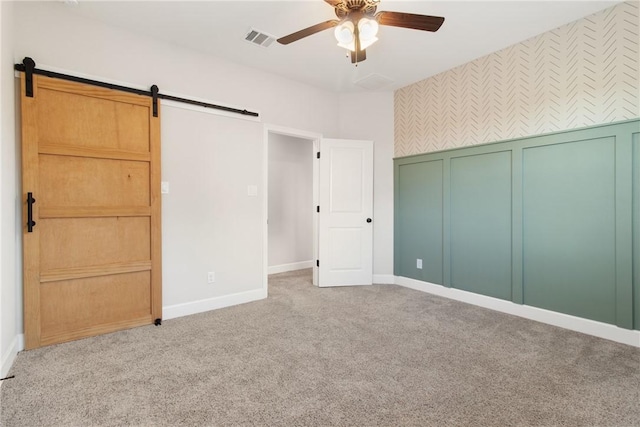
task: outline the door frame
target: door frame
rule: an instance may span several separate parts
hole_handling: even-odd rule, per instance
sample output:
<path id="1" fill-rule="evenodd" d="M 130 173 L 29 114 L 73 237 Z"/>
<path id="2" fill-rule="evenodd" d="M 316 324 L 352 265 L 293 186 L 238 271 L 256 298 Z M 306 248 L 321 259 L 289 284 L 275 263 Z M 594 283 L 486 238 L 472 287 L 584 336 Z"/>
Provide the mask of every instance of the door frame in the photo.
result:
<path id="1" fill-rule="evenodd" d="M 263 180 L 264 184 L 263 213 L 262 217 L 263 223 L 263 290 L 268 294 L 268 194 L 269 184 L 268 180 L 269 162 L 269 138 L 270 134 L 274 134 L 288 136 L 302 139 L 313 142 L 313 155 L 315 160 L 315 153 L 319 152 L 322 134 L 276 125 L 264 124 L 263 129 L 264 148 L 263 157 Z M 313 204 L 309 207 L 313 215 L 313 229 L 312 234 L 313 256 L 313 260 L 318 260 L 318 246 L 319 216 L 314 207 L 318 205 L 319 197 L 319 167 L 318 162 L 313 161 Z M 314 262 L 313 267 L 313 282 L 314 286 L 318 286 L 318 267 Z"/>

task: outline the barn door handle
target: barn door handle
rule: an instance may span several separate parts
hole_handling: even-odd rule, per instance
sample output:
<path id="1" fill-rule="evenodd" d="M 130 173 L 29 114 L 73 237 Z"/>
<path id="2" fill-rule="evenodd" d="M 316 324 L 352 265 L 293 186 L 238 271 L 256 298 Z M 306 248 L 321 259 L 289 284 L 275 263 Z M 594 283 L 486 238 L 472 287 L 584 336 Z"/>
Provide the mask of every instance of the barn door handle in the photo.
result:
<path id="1" fill-rule="evenodd" d="M 32 192 L 28 192 L 27 195 L 27 226 L 28 232 L 32 232 L 33 228 L 36 224 L 36 223 L 33 219 L 33 204 L 37 201 L 33 197 Z"/>

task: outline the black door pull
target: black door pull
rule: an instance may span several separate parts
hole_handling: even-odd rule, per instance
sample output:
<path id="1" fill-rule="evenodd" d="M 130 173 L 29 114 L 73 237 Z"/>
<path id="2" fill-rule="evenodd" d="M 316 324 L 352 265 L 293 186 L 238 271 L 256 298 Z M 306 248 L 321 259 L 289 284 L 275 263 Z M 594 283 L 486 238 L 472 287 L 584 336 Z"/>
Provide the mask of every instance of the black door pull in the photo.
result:
<path id="1" fill-rule="evenodd" d="M 37 201 L 33 197 L 32 192 L 28 192 L 27 195 L 27 231 L 32 233 L 33 229 L 33 228 L 36 224 L 36 223 L 33 219 L 33 204 Z"/>
<path id="2" fill-rule="evenodd" d="M 372 221 L 372 219 L 371 218 L 367 218 L 366 222 L 369 223 L 373 222 Z"/>

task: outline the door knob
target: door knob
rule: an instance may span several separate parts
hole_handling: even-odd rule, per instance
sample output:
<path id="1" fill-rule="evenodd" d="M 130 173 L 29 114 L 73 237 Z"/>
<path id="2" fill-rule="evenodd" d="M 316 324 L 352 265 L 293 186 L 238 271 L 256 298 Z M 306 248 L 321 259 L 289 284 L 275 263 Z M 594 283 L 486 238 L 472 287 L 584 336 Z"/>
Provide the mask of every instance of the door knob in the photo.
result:
<path id="1" fill-rule="evenodd" d="M 371 218 L 367 218 L 366 222 L 369 223 L 373 222 L 372 221 L 372 219 Z"/>

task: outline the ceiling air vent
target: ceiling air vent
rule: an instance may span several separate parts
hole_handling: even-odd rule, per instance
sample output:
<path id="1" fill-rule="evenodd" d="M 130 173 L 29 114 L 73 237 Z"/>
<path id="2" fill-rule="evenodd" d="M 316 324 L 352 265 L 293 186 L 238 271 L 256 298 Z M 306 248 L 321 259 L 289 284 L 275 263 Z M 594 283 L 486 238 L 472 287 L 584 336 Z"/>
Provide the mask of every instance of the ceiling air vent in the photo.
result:
<path id="1" fill-rule="evenodd" d="M 387 87 L 395 81 L 379 74 L 370 74 L 354 82 L 354 84 L 363 88 L 374 91 L 383 89 Z"/>
<path id="2" fill-rule="evenodd" d="M 251 28 L 245 37 L 245 40 L 251 43 L 265 48 L 272 44 L 275 39 L 275 37 L 258 30 Z"/>

